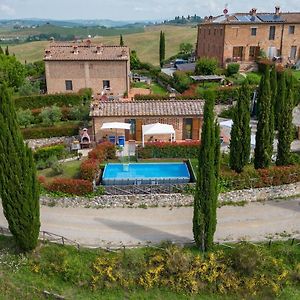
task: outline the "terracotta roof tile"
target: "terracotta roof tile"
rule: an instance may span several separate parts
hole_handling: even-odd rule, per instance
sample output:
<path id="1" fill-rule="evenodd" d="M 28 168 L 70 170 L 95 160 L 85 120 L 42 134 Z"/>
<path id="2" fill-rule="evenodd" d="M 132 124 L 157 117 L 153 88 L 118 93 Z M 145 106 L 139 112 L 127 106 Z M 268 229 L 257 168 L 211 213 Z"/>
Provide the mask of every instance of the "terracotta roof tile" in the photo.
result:
<path id="1" fill-rule="evenodd" d="M 72 60 L 70 61 L 79 60 L 122 60 L 127 61 L 129 58 L 129 48 L 125 46 L 104 46 L 100 44 L 95 44 L 87 43 L 81 42 L 83 43 L 50 43 L 49 47 L 45 51 L 44 61 L 57 61 Z"/>
<path id="2" fill-rule="evenodd" d="M 203 100 L 166 100 L 162 101 L 156 100 L 149 100 L 147 101 L 123 102 L 100 102 L 97 106 L 93 106 L 91 110 L 90 115 L 96 117 L 106 117 L 113 116 L 117 117 L 124 116 L 191 116 L 198 116 L 203 114 L 203 108 L 204 104 Z"/>

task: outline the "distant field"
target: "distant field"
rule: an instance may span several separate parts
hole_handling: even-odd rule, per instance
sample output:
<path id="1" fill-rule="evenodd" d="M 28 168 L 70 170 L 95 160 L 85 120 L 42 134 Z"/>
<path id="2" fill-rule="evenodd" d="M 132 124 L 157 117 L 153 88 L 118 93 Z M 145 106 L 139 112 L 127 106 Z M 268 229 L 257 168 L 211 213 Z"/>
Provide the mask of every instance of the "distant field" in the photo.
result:
<path id="1" fill-rule="evenodd" d="M 141 33 L 127 34 L 123 35 L 124 43 L 132 49 L 136 50 L 139 57 L 142 61 L 151 63 L 155 65 L 159 64 L 158 60 L 159 60 L 158 50 L 159 46 L 159 34 L 162 29 L 165 33 L 166 41 L 166 57 L 170 57 L 178 52 L 180 43 L 184 42 L 188 42 L 195 45 L 196 39 L 197 29 L 187 26 L 152 26 L 145 28 L 145 32 Z M 43 59 L 44 50 L 48 43 L 46 40 L 41 42 L 35 42 L 17 45 L 8 47 L 11 53 L 15 53 L 16 57 L 23 63 L 26 61 L 31 62 Z M 119 45 L 119 36 L 103 36 L 95 39 L 96 42 L 101 42 L 105 45 Z"/>

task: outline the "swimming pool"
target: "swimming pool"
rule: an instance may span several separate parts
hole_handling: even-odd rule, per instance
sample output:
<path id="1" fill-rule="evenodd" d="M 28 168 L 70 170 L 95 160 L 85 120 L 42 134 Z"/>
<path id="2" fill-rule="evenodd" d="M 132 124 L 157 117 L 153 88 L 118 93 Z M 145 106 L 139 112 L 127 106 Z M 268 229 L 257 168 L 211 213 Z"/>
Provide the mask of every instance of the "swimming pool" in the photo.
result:
<path id="1" fill-rule="evenodd" d="M 102 180 L 102 184 L 107 185 L 128 185 L 151 184 L 167 184 L 182 183 L 186 183 L 190 182 L 190 174 L 186 163 L 181 162 L 175 163 L 141 163 L 119 164 L 114 164 L 110 163 L 106 165 L 103 173 Z"/>

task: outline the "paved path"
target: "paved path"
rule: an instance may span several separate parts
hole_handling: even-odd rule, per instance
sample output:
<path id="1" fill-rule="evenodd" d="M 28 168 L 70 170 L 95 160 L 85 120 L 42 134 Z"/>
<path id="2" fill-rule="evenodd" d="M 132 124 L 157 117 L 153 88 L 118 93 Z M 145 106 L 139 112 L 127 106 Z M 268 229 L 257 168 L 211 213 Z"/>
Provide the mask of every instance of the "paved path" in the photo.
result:
<path id="1" fill-rule="evenodd" d="M 44 206 L 41 209 L 41 229 L 47 231 L 58 234 L 77 241 L 81 244 L 88 246 L 101 246 L 106 245 L 108 241 L 113 245 L 117 245 L 121 242 L 128 245 L 130 244 L 145 243 L 150 241 L 155 243 L 164 240 L 170 240 L 178 242 L 189 242 L 192 238 L 192 218 L 193 210 L 191 207 L 173 208 L 158 208 L 138 209 L 122 208 L 100 209 L 73 208 L 48 207 Z M 264 203 L 251 203 L 242 207 L 234 206 L 224 206 L 218 210 L 218 223 L 216 235 L 216 240 L 220 241 L 227 240 L 227 241 L 245 238 L 249 240 L 262 240 L 268 235 L 272 235 L 279 234 L 285 231 L 289 233 L 300 233 L 300 199 L 291 199 L 293 200 L 272 201 Z M 0 226 L 7 226 L 6 221 L 1 211 L 0 216 Z"/>

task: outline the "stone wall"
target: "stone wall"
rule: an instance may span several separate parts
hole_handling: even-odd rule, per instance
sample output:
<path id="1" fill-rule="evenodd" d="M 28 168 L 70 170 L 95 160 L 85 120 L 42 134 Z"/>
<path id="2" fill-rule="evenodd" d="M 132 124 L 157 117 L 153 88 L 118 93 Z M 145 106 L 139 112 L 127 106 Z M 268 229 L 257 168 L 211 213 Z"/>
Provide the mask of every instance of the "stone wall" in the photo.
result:
<path id="1" fill-rule="evenodd" d="M 25 141 L 28 145 L 30 148 L 35 149 L 44 146 L 57 143 L 64 143 L 68 145 L 72 143 L 71 142 L 77 137 L 55 137 L 51 138 L 35 139 L 29 139 Z"/>
<path id="2" fill-rule="evenodd" d="M 156 194 L 154 195 L 111 195 L 99 196 L 92 198 L 77 197 L 63 198 L 54 198 L 47 196 L 41 196 L 41 205 L 68 207 L 106 208 L 117 207 L 130 207 L 134 208 L 161 207 L 191 206 L 193 203 L 193 195 L 173 194 Z M 266 188 L 244 190 L 234 191 L 222 194 L 220 194 L 219 199 L 220 203 L 233 202 L 239 202 L 244 201 L 248 202 L 263 201 L 281 198 L 291 197 L 300 195 L 300 183 L 286 185 Z"/>

